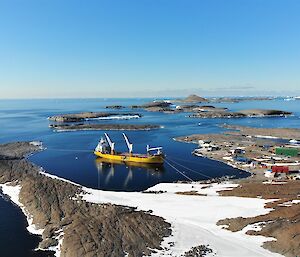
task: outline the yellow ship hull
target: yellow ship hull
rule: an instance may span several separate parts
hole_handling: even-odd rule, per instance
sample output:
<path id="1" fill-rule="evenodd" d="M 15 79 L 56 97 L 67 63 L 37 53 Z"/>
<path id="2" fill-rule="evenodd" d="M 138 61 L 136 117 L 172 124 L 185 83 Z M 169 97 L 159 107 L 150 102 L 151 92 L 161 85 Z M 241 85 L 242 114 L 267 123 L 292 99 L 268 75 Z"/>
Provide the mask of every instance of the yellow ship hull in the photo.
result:
<path id="1" fill-rule="evenodd" d="M 134 162 L 138 163 L 157 164 L 161 164 L 164 162 L 164 158 L 163 155 L 144 155 L 134 154 L 130 155 L 125 153 L 123 154 L 111 154 L 103 153 L 96 151 L 95 150 L 94 154 L 99 157 L 112 160 L 124 162 Z"/>
<path id="2" fill-rule="evenodd" d="M 106 164 L 121 165 L 125 165 L 129 167 L 135 167 L 142 168 L 150 170 L 163 171 L 163 164 L 161 163 L 144 163 L 136 162 L 120 161 L 109 159 L 98 157 L 97 157 L 95 161 L 97 166 L 99 165 Z"/>

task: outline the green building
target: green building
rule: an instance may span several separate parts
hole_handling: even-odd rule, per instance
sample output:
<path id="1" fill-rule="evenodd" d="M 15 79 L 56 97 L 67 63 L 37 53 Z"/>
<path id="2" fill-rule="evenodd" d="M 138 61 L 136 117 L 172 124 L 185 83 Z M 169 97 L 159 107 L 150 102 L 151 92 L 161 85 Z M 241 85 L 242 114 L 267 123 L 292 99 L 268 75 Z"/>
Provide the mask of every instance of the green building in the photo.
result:
<path id="1" fill-rule="evenodd" d="M 278 155 L 292 156 L 293 157 L 297 156 L 299 152 L 299 149 L 297 148 L 291 148 L 283 147 L 279 147 L 275 149 L 275 153 Z"/>

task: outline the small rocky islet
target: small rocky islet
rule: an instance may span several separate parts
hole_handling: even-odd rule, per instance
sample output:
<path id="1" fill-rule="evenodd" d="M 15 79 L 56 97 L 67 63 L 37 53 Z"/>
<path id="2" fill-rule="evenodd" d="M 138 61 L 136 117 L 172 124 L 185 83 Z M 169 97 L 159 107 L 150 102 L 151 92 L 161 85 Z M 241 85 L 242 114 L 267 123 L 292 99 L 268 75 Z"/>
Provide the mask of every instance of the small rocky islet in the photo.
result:
<path id="1" fill-rule="evenodd" d="M 121 109 L 126 108 L 124 106 L 120 105 L 111 105 L 104 107 L 107 109 Z"/>
<path id="2" fill-rule="evenodd" d="M 218 102 L 217 98 L 210 99 L 195 95 L 191 95 L 186 98 L 164 101 L 155 101 L 139 105 L 134 105 L 127 107 L 133 109 L 136 110 L 140 109 L 151 112 L 159 112 L 167 114 L 174 114 L 183 112 L 187 113 L 187 117 L 192 118 L 234 118 L 257 117 L 282 117 L 292 115 L 292 113 L 287 111 L 275 110 L 258 109 L 242 110 L 234 112 L 225 107 L 216 107 L 208 103 Z M 154 124 L 135 124 L 117 123 L 105 124 L 100 122 L 96 123 L 86 122 L 91 120 L 114 119 L 126 119 L 124 120 L 143 117 L 140 113 L 126 112 L 84 112 L 80 113 L 73 113 L 56 115 L 48 117 L 48 120 L 55 123 L 48 126 L 56 131 L 67 131 L 90 130 L 151 130 L 160 128 L 161 126 Z M 127 108 L 121 105 L 111 105 L 104 108 L 109 109 L 122 109 Z M 238 101 L 245 100 L 261 100 L 261 98 L 242 98 Z M 263 98 L 263 100 L 271 100 L 271 98 Z M 230 98 L 226 98 L 225 102 L 229 101 Z M 176 103 L 181 103 L 178 105 L 174 104 Z"/>
<path id="3" fill-rule="evenodd" d="M 48 120 L 56 122 L 79 122 L 91 119 L 108 118 L 117 116 L 128 117 L 128 118 L 132 117 L 136 116 L 134 117 L 140 118 L 142 115 L 138 113 L 120 113 L 102 112 L 81 112 L 83 113 L 78 113 L 62 114 L 48 117 Z"/>
<path id="4" fill-rule="evenodd" d="M 285 116 L 292 115 L 292 112 L 284 111 L 280 110 L 264 109 L 258 109 L 240 110 L 234 112 L 225 107 L 215 107 L 213 103 L 252 101 L 272 100 L 274 98 L 266 97 L 255 97 L 233 98 L 205 98 L 194 94 L 182 99 L 166 100 L 162 100 L 146 103 L 142 105 L 134 105 L 129 107 L 135 109 L 141 109 L 152 112 L 162 112 L 167 114 L 184 112 L 189 113 L 186 117 L 197 118 L 233 118 L 256 117 L 264 117 Z"/>
<path id="5" fill-rule="evenodd" d="M 178 99 L 162 101 L 157 101 L 151 102 L 141 105 L 137 105 L 129 106 L 133 109 L 142 109 L 151 112 L 160 112 L 168 114 L 174 114 L 182 112 L 188 113 L 187 117 L 194 118 L 234 118 L 257 117 L 264 117 L 285 116 L 292 115 L 292 113 L 287 111 L 262 109 L 255 109 L 243 110 L 232 112 L 228 108 L 224 107 L 214 107 L 213 103 L 229 102 L 252 101 L 271 100 L 274 98 L 264 97 L 256 97 L 234 98 L 214 98 L 208 99 L 194 94 L 182 99 Z"/>
<path id="6" fill-rule="evenodd" d="M 280 117 L 292 115 L 292 113 L 290 112 L 278 110 L 255 109 L 254 109 L 250 110 L 242 110 L 234 112 L 232 112 L 225 110 L 218 110 L 214 111 L 214 110 L 202 112 L 197 112 L 190 115 L 188 115 L 188 117 L 195 118 L 235 118 L 256 117 Z"/>
<path id="7" fill-rule="evenodd" d="M 157 129 L 161 126 L 154 124 L 134 124 L 120 123 L 122 124 L 114 123 L 110 124 L 106 123 L 95 123 L 85 122 L 95 119 L 95 120 L 99 119 L 100 120 L 104 118 L 110 119 L 123 119 L 123 120 L 140 118 L 143 116 L 138 113 L 122 113 L 100 112 L 82 112 L 84 113 L 65 114 L 52 116 L 48 117 L 48 120 L 54 122 L 54 123 L 49 124 L 49 127 L 58 132 L 65 131 L 100 130 L 148 130 Z"/>
<path id="8" fill-rule="evenodd" d="M 48 126 L 58 132 L 67 131 L 71 131 L 96 130 L 105 130 L 136 131 L 159 129 L 160 127 L 159 125 L 147 124 L 90 124 L 81 123 L 77 124 L 51 124 Z"/>

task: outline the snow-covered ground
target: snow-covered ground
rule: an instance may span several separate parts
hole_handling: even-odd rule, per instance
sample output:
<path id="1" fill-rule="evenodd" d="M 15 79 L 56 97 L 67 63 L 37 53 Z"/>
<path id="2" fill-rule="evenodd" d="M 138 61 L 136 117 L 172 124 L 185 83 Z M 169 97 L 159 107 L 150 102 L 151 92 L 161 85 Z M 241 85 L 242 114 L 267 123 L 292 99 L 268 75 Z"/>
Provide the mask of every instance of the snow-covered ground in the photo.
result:
<path id="1" fill-rule="evenodd" d="M 157 252 L 151 255 L 154 257 L 169 256 L 179 256 L 193 247 L 202 244 L 208 244 L 215 252 L 209 256 L 236 257 L 260 257 L 283 256 L 272 252 L 261 247 L 263 242 L 274 239 L 260 236 L 250 236 L 245 234 L 247 229 L 237 232 L 230 232 L 215 224 L 221 219 L 237 217 L 250 217 L 267 213 L 271 210 L 263 208 L 267 201 L 262 199 L 234 197 L 223 197 L 218 195 L 217 190 L 228 189 L 238 186 L 235 184 L 211 184 L 210 186 L 192 183 L 188 184 L 168 183 L 162 183 L 148 189 L 148 191 L 166 191 L 168 192 L 158 194 L 135 192 L 113 192 L 83 188 L 86 193 L 82 195 L 83 199 L 90 202 L 99 203 L 109 203 L 136 207 L 140 210 L 152 210 L 154 214 L 165 218 L 172 226 L 172 235 L 164 240 L 163 245 L 166 249 Z M 206 194 L 206 196 L 188 195 L 179 195 L 175 192 L 196 191 L 201 194 Z M 171 248 L 169 243 L 175 243 Z M 247 228 L 251 229 L 251 225 Z"/>
<path id="2" fill-rule="evenodd" d="M 145 211 L 152 210 L 154 215 L 161 216 L 171 223 L 172 231 L 172 235 L 164 240 L 162 244 L 163 249 L 152 254 L 152 257 L 173 256 L 179 256 L 193 247 L 203 244 L 208 245 L 213 249 L 213 253 L 207 256 L 234 257 L 276 257 L 283 256 L 272 252 L 261 247 L 263 242 L 274 239 L 260 236 L 250 236 L 245 234 L 248 229 L 253 229 L 254 227 L 250 225 L 238 232 L 231 232 L 215 224 L 221 219 L 237 217 L 250 217 L 267 213 L 271 210 L 263 207 L 268 201 L 256 198 L 227 197 L 219 196 L 217 192 L 220 190 L 228 190 L 239 185 L 235 184 L 225 183 L 219 184 L 215 183 L 209 185 L 193 183 L 162 183 L 148 189 L 148 191 L 163 191 L 163 193 L 121 192 L 116 192 L 97 190 L 83 187 L 84 193 L 80 194 L 85 201 L 96 203 L 109 203 L 128 206 L 132 206 Z M 19 201 L 20 186 L 12 186 L 8 184 L 1 184 L 3 192 L 11 197 L 12 201 L 19 205 L 27 217 L 29 225 L 28 230 L 33 233 L 37 234 L 41 234 L 43 230 L 37 230 L 32 222 L 32 218 L 26 211 L 24 207 Z M 63 240 L 63 231 L 59 231 L 59 245 L 51 250 L 56 251 L 56 256 L 60 256 L 60 246 Z M 206 196 L 198 195 L 184 195 L 176 194 L 176 192 L 188 192 L 195 191 Z M 61 179 L 58 177 L 50 175 L 41 171 L 43 174 L 56 179 Z M 264 224 L 255 224 L 255 230 L 259 230 L 259 226 Z"/>
<path id="3" fill-rule="evenodd" d="M 141 117 L 138 115 L 116 115 L 112 116 L 104 117 L 92 118 L 88 118 L 84 119 L 87 121 L 92 120 L 125 120 L 134 119 L 138 119 Z"/>

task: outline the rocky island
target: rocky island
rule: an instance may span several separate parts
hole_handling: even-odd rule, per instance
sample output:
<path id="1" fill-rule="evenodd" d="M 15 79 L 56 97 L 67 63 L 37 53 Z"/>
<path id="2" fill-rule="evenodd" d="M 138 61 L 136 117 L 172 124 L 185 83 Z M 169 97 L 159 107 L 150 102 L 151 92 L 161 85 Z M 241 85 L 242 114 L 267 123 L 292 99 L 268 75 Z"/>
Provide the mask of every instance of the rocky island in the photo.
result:
<path id="1" fill-rule="evenodd" d="M 235 118 L 256 117 L 282 117 L 292 115 L 292 113 L 290 112 L 278 110 L 255 109 L 249 110 L 242 110 L 234 112 L 232 112 L 225 110 L 226 109 L 222 110 L 221 111 L 217 109 L 215 111 L 213 108 L 209 111 L 199 111 L 192 114 L 187 117 L 196 118 Z"/>
<path id="2" fill-rule="evenodd" d="M 183 99 L 177 99 L 172 102 L 176 102 L 191 103 L 198 103 L 209 102 L 209 99 L 199 96 L 195 94 L 192 94 L 187 97 Z"/>
<path id="3" fill-rule="evenodd" d="M 128 106 L 133 109 L 142 109 L 151 112 L 159 112 L 169 114 L 174 114 L 184 112 L 189 113 L 187 117 L 196 118 L 234 118 L 257 117 L 284 117 L 292 114 L 291 112 L 279 110 L 265 109 L 255 109 L 232 111 L 225 107 L 217 107 L 207 103 L 233 102 L 263 100 L 271 100 L 274 98 L 268 97 L 251 97 L 229 98 L 206 98 L 193 94 L 183 99 L 165 100 L 158 100 L 140 105 Z M 49 117 L 49 120 L 63 122 L 81 121 L 94 118 L 107 118 L 118 115 L 128 116 L 128 119 L 133 117 L 131 116 L 140 117 L 142 116 L 139 114 L 123 113 L 125 114 L 107 113 L 103 113 L 91 113 L 71 114 L 61 115 Z M 125 106 L 117 105 L 107 106 L 105 108 L 118 109 L 124 108 Z M 201 105 L 201 103 L 206 103 L 206 105 Z"/>
<path id="4" fill-rule="evenodd" d="M 279 110 L 265 109 L 254 109 L 235 111 L 231 111 L 225 107 L 216 107 L 213 105 L 200 105 L 200 103 L 219 103 L 218 98 L 211 98 L 213 99 L 206 98 L 193 94 L 183 99 L 165 100 L 154 101 L 140 105 L 133 105 L 129 108 L 136 109 L 142 109 L 151 112 L 160 112 L 168 114 L 174 114 L 182 112 L 190 113 L 187 117 L 196 118 L 234 118 L 257 117 L 282 117 L 287 116 L 292 114 L 291 112 Z M 237 98 L 236 101 L 261 100 L 270 100 L 273 98 L 245 97 L 243 98 Z M 64 118 L 60 116 L 54 116 L 49 119 L 59 121 Z M 113 106 L 108 106 L 106 107 L 118 109 L 124 107 L 119 105 Z M 64 115 L 65 119 L 70 119 L 71 121 L 75 118 L 70 115 Z M 228 102 L 236 98 L 227 98 Z M 105 113 L 100 115 L 110 115 Z M 180 103 L 176 106 L 175 103 Z"/>
<path id="5" fill-rule="evenodd" d="M 104 107 L 107 109 L 119 109 L 126 108 L 124 106 L 120 105 L 111 105 Z"/>
<path id="6" fill-rule="evenodd" d="M 51 124 L 48 126 L 58 132 L 67 131 L 71 131 L 100 130 L 128 130 L 126 131 L 133 130 L 147 130 L 158 129 L 162 126 L 150 124 L 125 124 L 127 123 L 121 124 L 92 124 L 82 123 L 78 123 L 76 124 Z"/>
<path id="7" fill-rule="evenodd" d="M 172 111 L 171 107 L 170 109 L 171 104 L 170 102 L 162 101 L 156 101 L 152 102 L 146 103 L 142 105 L 134 105 L 130 107 L 133 109 L 143 109 L 147 111 L 154 112 L 165 112 Z"/>
<path id="8" fill-rule="evenodd" d="M 153 124 L 143 124 L 111 123 L 113 124 L 102 123 L 103 120 L 121 120 L 136 119 L 142 117 L 142 115 L 138 113 L 122 113 L 100 112 L 82 112 L 84 113 L 65 114 L 53 116 L 49 116 L 48 120 L 55 122 L 48 125 L 52 129 L 57 132 L 70 131 L 83 131 L 90 130 L 88 131 L 105 130 L 148 130 L 157 129 L 161 127 L 161 126 Z M 88 122 L 94 120 L 94 122 Z"/>
<path id="9" fill-rule="evenodd" d="M 136 118 L 140 118 L 142 114 L 134 113 L 119 113 L 101 112 L 82 112 L 84 113 L 65 114 L 57 115 L 48 117 L 48 120 L 58 122 L 78 122 L 93 119 L 101 119 L 108 118 L 121 117 L 124 119 Z"/>
<path id="10" fill-rule="evenodd" d="M 249 96 L 251 97 L 215 97 L 210 99 L 210 102 L 223 103 L 237 103 L 247 101 L 265 101 L 274 100 L 274 97 L 255 97 Z"/>
<path id="11" fill-rule="evenodd" d="M 175 102 L 192 103 L 236 103 L 246 101 L 263 101 L 272 100 L 275 98 L 273 97 L 252 97 L 254 96 L 248 97 L 217 97 L 207 98 L 199 96 L 195 94 L 192 94 L 187 97 L 182 99 L 177 99 L 173 100 L 174 104 Z"/>

